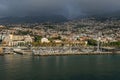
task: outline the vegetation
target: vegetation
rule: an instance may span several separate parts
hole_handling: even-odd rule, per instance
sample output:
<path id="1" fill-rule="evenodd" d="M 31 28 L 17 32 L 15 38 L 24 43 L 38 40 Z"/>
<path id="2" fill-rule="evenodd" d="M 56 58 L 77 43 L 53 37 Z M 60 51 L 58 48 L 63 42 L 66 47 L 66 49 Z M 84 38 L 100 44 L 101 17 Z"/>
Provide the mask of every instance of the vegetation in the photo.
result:
<path id="1" fill-rule="evenodd" d="M 51 38 L 54 40 L 58 40 L 56 39 L 61 40 L 61 36 L 59 36 Z"/>
<path id="2" fill-rule="evenodd" d="M 97 46 L 97 41 L 93 39 L 88 39 L 87 42 L 88 40 L 88 45 L 95 46 Z"/>
<path id="3" fill-rule="evenodd" d="M 29 31 L 20 31 L 22 30 L 18 31 L 18 33 L 16 34 L 23 35 L 31 34 L 32 32 L 28 30 Z"/>
<path id="4" fill-rule="evenodd" d="M 34 42 L 35 41 L 36 42 L 40 42 L 40 41 L 42 37 L 43 36 L 35 36 Z"/>
<path id="5" fill-rule="evenodd" d="M 103 43 L 103 46 L 107 46 L 114 47 L 120 47 L 120 41 L 115 41 L 117 42 L 113 42 Z"/>
<path id="6" fill-rule="evenodd" d="M 47 26 L 43 26 L 47 28 L 53 29 L 56 27 L 51 25 L 45 25 Z"/>

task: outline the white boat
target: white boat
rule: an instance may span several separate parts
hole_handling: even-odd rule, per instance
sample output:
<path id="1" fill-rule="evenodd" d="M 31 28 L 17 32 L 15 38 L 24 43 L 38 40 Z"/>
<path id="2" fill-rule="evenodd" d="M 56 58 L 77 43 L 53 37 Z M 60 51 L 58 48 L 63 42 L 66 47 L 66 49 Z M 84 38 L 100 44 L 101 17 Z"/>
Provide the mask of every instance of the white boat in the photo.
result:
<path id="1" fill-rule="evenodd" d="M 93 52 L 94 50 L 89 48 L 85 48 L 80 50 L 83 52 Z"/>

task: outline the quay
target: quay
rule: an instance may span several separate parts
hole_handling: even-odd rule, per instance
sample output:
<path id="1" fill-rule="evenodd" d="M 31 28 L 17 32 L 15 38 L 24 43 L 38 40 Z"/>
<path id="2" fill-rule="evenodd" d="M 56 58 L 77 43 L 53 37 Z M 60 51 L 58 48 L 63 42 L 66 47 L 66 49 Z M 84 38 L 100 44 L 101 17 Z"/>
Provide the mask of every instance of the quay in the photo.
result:
<path id="1" fill-rule="evenodd" d="M 24 55 L 32 55 L 32 51 L 30 50 L 14 50 L 13 52 L 17 54 Z"/>
<path id="2" fill-rule="evenodd" d="M 84 52 L 79 52 L 77 53 L 62 53 L 64 54 L 56 53 L 52 54 L 48 53 L 40 54 L 34 54 L 34 56 L 63 56 L 76 55 L 113 55 L 120 54 L 120 53 L 116 53 L 108 52 L 92 52 L 88 53 Z"/>
<path id="3" fill-rule="evenodd" d="M 24 55 L 39 56 L 60 56 L 75 55 L 113 55 L 120 54 L 120 50 L 116 51 L 97 51 L 91 48 L 89 50 L 88 48 L 84 49 L 79 47 L 33 47 L 30 49 L 29 49 L 25 47 L 20 47 L 16 48 L 3 48 L 3 53 L 0 54 L 0 56 L 2 56 L 8 54 L 17 54 Z"/>

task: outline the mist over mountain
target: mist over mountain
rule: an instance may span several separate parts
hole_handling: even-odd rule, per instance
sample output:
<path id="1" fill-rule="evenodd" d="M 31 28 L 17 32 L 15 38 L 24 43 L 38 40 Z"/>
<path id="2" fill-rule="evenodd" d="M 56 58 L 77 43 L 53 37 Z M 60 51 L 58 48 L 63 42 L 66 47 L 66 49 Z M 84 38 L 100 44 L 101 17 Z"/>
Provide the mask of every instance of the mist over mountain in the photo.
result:
<path id="1" fill-rule="evenodd" d="M 118 13 L 120 10 L 120 0 L 0 0 L 0 17 L 5 17 L 10 16 L 15 17 L 15 16 L 19 17 L 30 16 L 35 16 L 52 15 L 61 15 L 69 19 L 72 19 L 83 16 L 94 16 L 92 15 L 100 16 L 104 16 L 106 15 L 113 16 L 113 12 L 115 16 L 116 15 L 119 15 L 120 17 L 120 14 Z"/>
<path id="2" fill-rule="evenodd" d="M 33 16 L 19 17 L 8 17 L 0 18 L 0 24 L 6 24 L 19 23 L 38 23 L 47 22 L 51 22 L 55 23 L 68 21 L 69 20 L 65 17 L 60 15 L 51 15 L 47 16 L 48 15 L 44 16 Z"/>
<path id="3" fill-rule="evenodd" d="M 49 21 L 56 22 L 62 22 L 68 20 L 77 19 L 87 17 L 104 17 L 102 18 L 111 17 L 120 17 L 120 0 L 0 0 L 0 23 L 21 23 L 28 22 L 26 23 L 35 22 L 45 22 Z"/>

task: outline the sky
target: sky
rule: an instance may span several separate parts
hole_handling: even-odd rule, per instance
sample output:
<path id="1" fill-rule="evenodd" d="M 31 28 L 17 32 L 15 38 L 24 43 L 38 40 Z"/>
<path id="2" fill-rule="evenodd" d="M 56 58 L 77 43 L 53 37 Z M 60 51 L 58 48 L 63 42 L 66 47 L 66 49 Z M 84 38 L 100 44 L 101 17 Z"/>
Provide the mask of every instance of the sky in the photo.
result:
<path id="1" fill-rule="evenodd" d="M 116 12 L 120 12 L 120 0 L 0 0 L 0 17 L 13 16 L 33 16 L 50 15 L 62 15 L 68 18 L 74 18 L 79 16 L 94 15 L 100 15 L 112 13 Z"/>

